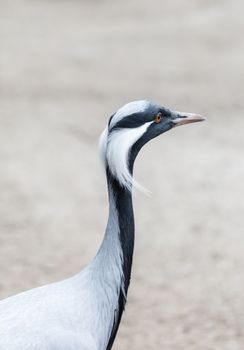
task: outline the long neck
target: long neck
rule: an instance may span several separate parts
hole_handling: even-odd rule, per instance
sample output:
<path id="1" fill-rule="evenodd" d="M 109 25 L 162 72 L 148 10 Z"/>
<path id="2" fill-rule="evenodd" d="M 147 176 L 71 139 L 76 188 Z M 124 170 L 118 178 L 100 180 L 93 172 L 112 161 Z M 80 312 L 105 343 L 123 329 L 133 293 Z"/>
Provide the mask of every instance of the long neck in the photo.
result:
<path id="1" fill-rule="evenodd" d="M 99 251 L 95 259 L 98 264 L 101 275 L 103 279 L 102 283 L 112 289 L 110 296 L 110 302 L 113 308 L 111 330 L 107 348 L 107 350 L 111 350 L 118 329 L 126 301 L 127 292 L 130 282 L 132 261 L 133 257 L 134 241 L 134 219 L 131 192 L 121 186 L 107 169 L 107 175 L 109 202 L 109 216 L 105 236 Z"/>
<path id="2" fill-rule="evenodd" d="M 122 277 L 120 289 L 118 296 L 118 313 L 117 320 L 114 320 L 113 328 L 110 337 L 107 348 L 107 350 L 111 350 L 118 329 L 124 308 L 126 300 L 128 289 L 130 283 L 132 262 L 133 257 L 134 243 L 134 217 L 133 210 L 132 197 L 131 192 L 123 187 L 121 187 L 117 180 L 113 178 L 107 169 L 107 176 L 109 196 L 110 209 L 111 211 L 114 204 L 117 212 L 118 224 L 118 230 L 119 238 L 118 243 L 120 246 L 122 257 L 121 261 L 122 265 Z"/>
<path id="3" fill-rule="evenodd" d="M 126 296 L 128 289 L 130 281 L 132 261 L 133 257 L 134 243 L 134 217 L 132 199 L 132 194 L 127 188 L 121 187 L 117 180 L 112 177 L 109 171 L 107 171 L 107 176 L 109 196 L 110 209 L 110 212 L 115 205 L 118 220 L 119 238 L 119 243 L 121 247 L 122 253 L 122 257 L 124 284 L 124 291 Z M 109 217 L 110 220 L 110 214 Z"/>

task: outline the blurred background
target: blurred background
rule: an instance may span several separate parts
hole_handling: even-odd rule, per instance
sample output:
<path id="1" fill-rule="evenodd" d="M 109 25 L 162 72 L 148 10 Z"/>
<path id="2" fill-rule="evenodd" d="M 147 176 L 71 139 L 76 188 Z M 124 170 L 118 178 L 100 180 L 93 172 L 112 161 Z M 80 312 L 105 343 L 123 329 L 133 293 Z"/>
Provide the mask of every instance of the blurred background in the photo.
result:
<path id="1" fill-rule="evenodd" d="M 149 349 L 182 350 L 242 350 L 244 345 L 244 170 L 243 153 L 244 149 L 243 86 L 244 81 L 243 0 L 152 0 L 99 0 L 0 0 L 0 277 L 0 297 L 4 298 L 15 293 L 73 275 L 86 265 L 95 254 L 103 237 L 108 211 L 105 179 L 97 154 L 97 140 L 111 114 L 126 102 L 137 99 L 152 99 L 172 109 L 200 113 L 208 118 L 207 122 L 175 129 L 150 143 L 142 151 L 137 161 L 135 172 L 137 180 L 153 192 L 149 198 L 138 192 L 135 196 L 135 208 L 137 232 L 132 281 L 127 306 L 114 349 L 144 350 Z"/>

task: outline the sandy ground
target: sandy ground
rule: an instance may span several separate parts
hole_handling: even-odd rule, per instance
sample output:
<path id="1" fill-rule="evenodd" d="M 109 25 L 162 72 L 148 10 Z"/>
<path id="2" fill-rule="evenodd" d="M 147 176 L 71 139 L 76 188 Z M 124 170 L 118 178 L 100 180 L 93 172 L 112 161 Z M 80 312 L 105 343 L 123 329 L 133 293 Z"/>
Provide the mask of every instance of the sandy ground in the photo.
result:
<path id="1" fill-rule="evenodd" d="M 0 0 L 0 277 L 0 296 L 5 297 L 32 287 L 65 278 L 79 271 L 95 254 L 102 239 L 107 215 L 107 197 L 104 177 L 97 155 L 97 139 L 110 115 L 121 105 L 131 100 L 147 98 L 155 100 L 174 109 L 197 112 L 207 116 L 209 122 L 175 129 L 151 143 L 143 150 L 136 164 L 136 178 L 153 192 L 150 198 L 138 193 L 135 198 L 137 233 L 132 283 L 130 288 L 128 304 L 114 349 L 144 350 L 149 349 L 178 350 L 244 350 L 244 169 L 243 154 L 244 148 L 243 85 L 244 81 L 243 0 L 237 0 L 156 0 L 108 1 L 48 0 Z"/>

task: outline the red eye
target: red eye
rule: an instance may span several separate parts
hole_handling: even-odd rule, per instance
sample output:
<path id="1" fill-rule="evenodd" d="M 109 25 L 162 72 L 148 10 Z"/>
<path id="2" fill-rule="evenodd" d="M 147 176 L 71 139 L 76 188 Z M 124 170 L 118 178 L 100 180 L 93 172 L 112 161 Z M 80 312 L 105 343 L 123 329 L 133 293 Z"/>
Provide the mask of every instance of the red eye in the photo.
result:
<path id="1" fill-rule="evenodd" d="M 155 118 L 155 122 L 158 123 L 161 121 L 162 115 L 161 113 L 158 113 Z"/>

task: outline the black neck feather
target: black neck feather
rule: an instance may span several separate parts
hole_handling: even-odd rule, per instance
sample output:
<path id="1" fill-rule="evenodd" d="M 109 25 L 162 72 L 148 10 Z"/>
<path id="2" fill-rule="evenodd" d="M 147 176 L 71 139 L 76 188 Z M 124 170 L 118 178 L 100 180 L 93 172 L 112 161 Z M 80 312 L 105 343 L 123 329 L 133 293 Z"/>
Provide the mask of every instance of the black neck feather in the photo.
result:
<path id="1" fill-rule="evenodd" d="M 134 242 L 134 220 L 132 200 L 132 196 L 131 192 L 127 189 L 121 186 L 117 180 L 113 177 L 107 168 L 107 176 L 108 184 L 114 198 L 115 203 L 118 214 L 119 232 L 119 236 L 123 257 L 123 265 L 122 265 L 124 280 L 119 292 L 118 308 L 114 322 L 113 328 L 109 340 L 108 345 L 106 350 L 110 350 L 112 348 L 114 340 L 115 339 L 124 309 L 125 306 L 128 289 L 130 282 L 132 262 L 133 258 Z"/>

